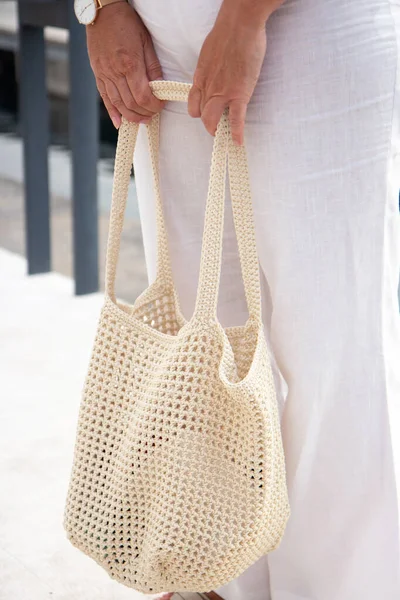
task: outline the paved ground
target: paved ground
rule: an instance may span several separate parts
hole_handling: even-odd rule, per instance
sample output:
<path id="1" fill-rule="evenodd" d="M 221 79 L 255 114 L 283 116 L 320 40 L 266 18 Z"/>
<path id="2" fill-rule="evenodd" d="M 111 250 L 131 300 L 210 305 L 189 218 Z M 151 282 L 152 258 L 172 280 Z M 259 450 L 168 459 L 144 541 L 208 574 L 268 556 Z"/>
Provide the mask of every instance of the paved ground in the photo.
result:
<path id="1" fill-rule="evenodd" d="M 0 376 L 1 384 L 0 407 L 0 600 L 137 600 L 149 598 L 112 581 L 102 569 L 70 545 L 65 536 L 62 524 L 64 505 L 71 465 L 79 402 L 98 316 L 103 300 L 101 293 L 74 298 L 72 280 L 56 273 L 27 277 L 25 259 L 0 248 Z"/>

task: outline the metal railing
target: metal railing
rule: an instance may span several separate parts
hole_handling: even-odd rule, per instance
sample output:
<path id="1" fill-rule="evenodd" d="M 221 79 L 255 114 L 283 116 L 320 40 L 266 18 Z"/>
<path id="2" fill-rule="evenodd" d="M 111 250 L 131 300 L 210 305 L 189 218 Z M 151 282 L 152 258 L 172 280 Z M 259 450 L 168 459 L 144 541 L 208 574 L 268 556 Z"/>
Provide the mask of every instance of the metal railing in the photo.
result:
<path id="1" fill-rule="evenodd" d="M 49 108 L 47 95 L 44 26 L 62 27 L 69 30 L 69 66 L 70 87 L 69 110 L 69 137 L 72 156 L 72 171 L 73 175 L 72 190 L 74 274 L 76 295 L 97 291 L 99 286 L 98 267 L 98 217 L 97 194 L 98 124 L 98 97 L 95 83 L 87 55 L 85 29 L 77 22 L 73 9 L 73 0 L 18 0 L 19 30 L 19 73 L 20 113 L 24 150 L 24 174 L 27 260 L 29 274 L 42 273 L 51 271 L 50 211 L 48 160 L 49 134 Z"/>

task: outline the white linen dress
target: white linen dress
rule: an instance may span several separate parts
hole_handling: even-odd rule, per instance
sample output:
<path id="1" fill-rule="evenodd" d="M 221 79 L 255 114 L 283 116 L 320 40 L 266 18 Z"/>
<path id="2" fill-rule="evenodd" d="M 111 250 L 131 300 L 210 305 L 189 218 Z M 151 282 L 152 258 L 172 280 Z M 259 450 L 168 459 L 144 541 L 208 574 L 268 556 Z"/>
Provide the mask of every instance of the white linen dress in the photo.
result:
<path id="1" fill-rule="evenodd" d="M 400 474 L 400 323 L 398 297 L 400 262 L 400 0 L 287 0 L 267 23 L 268 49 L 262 72 L 248 111 L 246 131 L 257 240 L 262 279 L 265 334 L 274 356 L 274 370 L 280 403 L 292 515 L 281 546 L 217 592 L 227 600 L 400 600 L 399 478 Z M 212 142 L 201 121 L 190 118 L 184 105 L 168 102 L 161 120 L 161 184 L 174 275 L 184 314 L 188 319 L 194 309 Z M 151 34 L 166 79 L 191 82 L 203 40 L 212 27 L 221 0 L 133 0 L 134 5 Z M 230 206 L 227 198 L 223 265 L 218 316 L 224 326 L 244 323 L 247 315 Z M 135 162 L 139 203 L 149 281 L 155 278 L 156 235 L 154 199 L 146 136 L 141 130 Z"/>

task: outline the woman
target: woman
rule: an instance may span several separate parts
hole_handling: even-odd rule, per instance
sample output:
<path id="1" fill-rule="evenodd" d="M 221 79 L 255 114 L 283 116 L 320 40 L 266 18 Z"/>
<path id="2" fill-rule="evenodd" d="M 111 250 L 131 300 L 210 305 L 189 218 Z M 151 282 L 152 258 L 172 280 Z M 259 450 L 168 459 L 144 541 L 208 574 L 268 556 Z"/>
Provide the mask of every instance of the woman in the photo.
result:
<path id="1" fill-rule="evenodd" d="M 400 182 L 399 78 L 400 0 L 242 0 L 134 0 L 133 6 L 119 2 L 105 7 L 88 31 L 88 48 L 98 87 L 116 128 L 122 116 L 144 123 L 162 108 L 161 179 L 173 268 L 184 314 L 189 317 L 194 307 L 212 136 L 224 107 L 228 105 L 235 143 L 241 144 L 245 130 L 251 175 L 257 241 L 262 278 L 265 333 L 273 351 L 276 382 L 282 409 L 282 423 L 292 515 L 280 548 L 215 593 L 226 600 L 398 600 L 400 596 L 399 508 L 397 487 L 400 459 L 400 329 L 397 290 L 400 265 L 400 224 L 398 197 Z M 219 314 L 223 326 L 245 323 L 246 311 L 231 214 L 227 215 Z M 141 133 L 136 159 L 137 185 L 149 280 L 155 277 L 155 212 L 146 142 Z M 194 82 L 188 109 L 175 103 L 165 105 L 151 95 L 147 81 L 158 78 Z"/>

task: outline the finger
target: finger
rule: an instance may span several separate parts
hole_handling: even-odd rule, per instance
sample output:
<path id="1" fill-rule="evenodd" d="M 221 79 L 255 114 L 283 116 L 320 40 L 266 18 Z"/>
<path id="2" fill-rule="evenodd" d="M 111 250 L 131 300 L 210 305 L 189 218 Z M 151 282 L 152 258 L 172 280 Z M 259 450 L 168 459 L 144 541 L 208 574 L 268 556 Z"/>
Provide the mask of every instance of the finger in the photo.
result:
<path id="1" fill-rule="evenodd" d="M 138 123 L 149 123 L 151 119 L 127 108 L 124 103 L 117 87 L 112 81 L 106 80 L 105 82 L 106 92 L 110 100 L 113 105 L 128 121 Z"/>
<path id="2" fill-rule="evenodd" d="M 144 45 L 143 49 L 144 55 L 145 66 L 148 80 L 151 81 L 159 79 L 163 79 L 163 75 L 160 63 L 154 49 L 152 42 L 148 40 Z"/>
<path id="3" fill-rule="evenodd" d="M 121 115 L 111 102 L 106 92 L 105 85 L 103 81 L 97 79 L 97 88 L 109 115 L 116 129 L 119 129 L 121 122 Z"/>
<path id="4" fill-rule="evenodd" d="M 247 104 L 243 102 L 236 101 L 232 101 L 229 106 L 229 119 L 231 130 L 233 142 L 237 145 L 243 145 L 244 141 L 244 131 L 245 121 L 247 109 Z"/>
<path id="5" fill-rule="evenodd" d="M 191 117 L 195 118 L 199 118 L 201 115 L 201 109 L 200 109 L 202 94 L 200 88 L 193 84 L 191 88 L 189 93 L 188 104 L 188 112 Z"/>
<path id="6" fill-rule="evenodd" d="M 127 82 L 133 97 L 140 108 L 148 111 L 153 115 L 160 112 L 166 103 L 158 99 L 152 92 L 150 88 L 146 68 L 144 62 L 139 62 L 134 73 L 129 71 L 126 75 Z"/>
<path id="7" fill-rule="evenodd" d="M 221 97 L 214 97 L 207 101 L 201 114 L 201 118 L 207 130 L 210 134 L 214 136 L 219 122 L 226 106 L 226 101 Z"/>
<path id="8" fill-rule="evenodd" d="M 116 84 L 121 97 L 126 107 L 130 110 L 134 112 L 142 115 L 146 117 L 151 117 L 155 114 L 143 107 L 139 106 L 133 96 L 127 81 L 125 77 L 121 77 Z"/>

